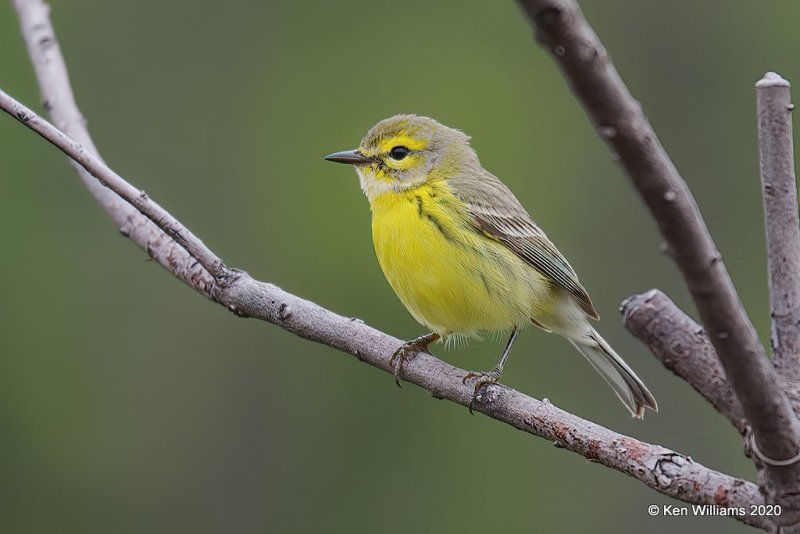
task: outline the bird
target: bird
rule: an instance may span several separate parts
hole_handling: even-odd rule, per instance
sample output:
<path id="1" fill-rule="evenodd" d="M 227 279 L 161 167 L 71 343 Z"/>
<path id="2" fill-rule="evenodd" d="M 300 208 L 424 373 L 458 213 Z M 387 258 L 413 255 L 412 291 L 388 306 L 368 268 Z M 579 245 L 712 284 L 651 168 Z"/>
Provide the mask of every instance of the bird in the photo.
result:
<path id="1" fill-rule="evenodd" d="M 499 381 L 520 330 L 531 325 L 566 338 L 607 382 L 634 418 L 643 418 L 646 408 L 658 411 L 656 400 L 642 381 L 590 324 L 600 317 L 572 267 L 505 184 L 482 166 L 467 134 L 423 115 L 401 114 L 380 121 L 367 132 L 356 149 L 331 153 L 323 159 L 353 166 L 370 206 L 373 243 L 378 262 L 390 286 L 416 321 L 431 332 L 402 344 L 389 359 L 399 386 L 405 364 L 420 352 L 429 352 L 429 344 L 444 340 L 467 340 L 489 334 L 508 335 L 508 340 L 496 366 L 487 372 L 471 372 L 464 376 L 462 382 L 475 381 L 470 410 L 479 398 L 482 387 Z"/>

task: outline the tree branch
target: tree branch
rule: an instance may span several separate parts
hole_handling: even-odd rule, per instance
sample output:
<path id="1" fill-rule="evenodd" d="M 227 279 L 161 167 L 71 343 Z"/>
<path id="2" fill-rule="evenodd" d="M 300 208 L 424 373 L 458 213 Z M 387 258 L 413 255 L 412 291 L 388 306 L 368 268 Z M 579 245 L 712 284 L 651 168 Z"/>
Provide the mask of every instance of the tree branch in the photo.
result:
<path id="1" fill-rule="evenodd" d="M 741 434 L 745 434 L 747 426 L 740 403 L 727 379 L 711 343 L 703 328 L 683 312 L 661 291 L 654 289 L 643 294 L 629 297 L 622 304 L 623 321 L 626 328 L 635 336 L 648 346 L 653 354 L 672 372 L 685 380 L 723 415 L 728 418 Z"/>
<path id="2" fill-rule="evenodd" d="M 48 4 L 41 0 L 13 0 L 20 22 L 21 29 L 39 84 L 43 105 L 58 128 L 81 145 L 85 151 L 102 161 L 87 128 L 86 122 L 75 101 L 64 59 L 49 17 L 50 9 Z M 120 228 L 120 232 L 131 239 L 147 252 L 153 260 L 202 294 L 210 297 L 215 282 L 213 277 L 181 247 L 175 245 L 171 238 L 135 208 L 111 190 L 105 187 L 76 161 L 69 161 L 93 196 Z"/>
<path id="3" fill-rule="evenodd" d="M 616 154 L 657 223 L 685 280 L 707 332 L 753 430 L 757 447 L 767 457 L 780 460 L 792 458 L 800 451 L 800 425 L 746 314 L 723 262 L 689 189 L 665 151 L 638 103 L 631 95 L 609 58 L 602 44 L 574 0 L 518 0 L 534 28 L 538 41 L 551 52 L 556 62 L 600 134 Z M 800 495 L 796 486 L 800 475 L 800 465 L 796 462 L 788 466 L 767 466 L 764 488 L 770 502 L 778 502 L 791 513 L 781 518 L 795 523 L 800 519 Z"/>
<path id="4" fill-rule="evenodd" d="M 498 384 L 488 386 L 482 402 L 475 408 L 487 415 L 529 433 L 540 436 L 587 458 L 632 476 L 664 494 L 693 503 L 738 507 L 761 501 L 756 485 L 709 469 L 676 452 L 622 435 L 504 386 Z M 392 374 L 389 358 L 402 341 L 369 327 L 359 320 L 340 316 L 313 303 L 290 294 L 273 285 L 258 281 L 241 271 L 226 270 L 216 281 L 209 296 L 240 316 L 262 319 L 303 337 L 345 351 L 374 366 Z M 97 179 L 122 197 L 129 197 L 133 187 L 56 128 L 4 92 L 0 90 L 0 108 L 56 146 L 71 158 L 80 161 L 103 177 Z M 464 406 L 470 406 L 473 388 L 461 381 L 466 372 L 423 352 L 405 367 L 404 379 L 425 389 L 434 397 L 446 399 Z M 166 232 L 175 223 L 156 203 L 137 203 L 137 209 L 150 211 L 148 217 Z M 190 240 L 184 238 L 171 244 L 188 249 Z M 761 525 L 758 517 L 742 518 L 749 524 Z"/>
<path id="5" fill-rule="evenodd" d="M 756 83 L 760 161 L 760 172 L 765 219 L 770 298 L 771 305 L 773 362 L 780 373 L 796 385 L 800 379 L 800 218 L 798 214 L 798 199 L 795 175 L 791 113 L 793 108 L 789 82 L 771 71 Z"/>
<path id="6" fill-rule="evenodd" d="M 380 369 L 390 372 L 389 357 L 402 341 L 367 326 L 360 320 L 340 316 L 313 303 L 290 294 L 273 285 L 254 280 L 244 272 L 231 270 L 176 220 L 149 199 L 142 200 L 137 190 L 112 171 L 96 156 L 88 132 L 72 97 L 63 60 L 48 19 L 48 9 L 41 0 L 14 0 L 48 108 L 64 128 L 89 142 L 85 148 L 1 91 L 0 107 L 57 146 L 74 160 L 83 163 L 76 166 L 85 182 L 92 176 L 83 165 L 89 166 L 106 188 L 94 187 L 92 192 L 127 236 L 157 259 L 168 271 L 241 316 L 262 319 L 303 337 L 347 352 Z M 498 384 L 488 386 L 477 409 L 489 416 L 523 431 L 542 437 L 585 457 L 626 474 L 666 495 L 691 503 L 748 508 L 764 501 L 754 484 L 714 471 L 676 452 L 622 435 Z M 461 382 L 465 372 L 424 352 L 405 367 L 404 379 L 429 391 L 432 396 L 469 406 L 473 389 Z M 765 527 L 768 523 L 764 518 L 746 515 L 737 519 L 754 526 Z M 130 199 L 138 212 L 119 199 Z"/>
<path id="7" fill-rule="evenodd" d="M 218 281 L 232 275 L 232 271 L 190 231 L 174 217 L 155 202 L 143 191 L 136 188 L 131 185 L 83 147 L 29 109 L 0 90 L 0 105 L 3 109 L 58 148 L 107 188 L 123 199 L 145 216 L 182 248 L 213 277 Z"/>

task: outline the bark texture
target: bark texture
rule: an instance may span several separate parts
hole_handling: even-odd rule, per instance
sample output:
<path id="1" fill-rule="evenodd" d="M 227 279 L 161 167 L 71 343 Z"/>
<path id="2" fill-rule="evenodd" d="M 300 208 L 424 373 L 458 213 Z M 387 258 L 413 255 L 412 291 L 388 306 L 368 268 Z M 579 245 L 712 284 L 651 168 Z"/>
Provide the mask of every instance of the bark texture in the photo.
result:
<path id="1" fill-rule="evenodd" d="M 747 429 L 747 423 L 738 399 L 728 380 L 704 329 L 682 311 L 662 292 L 654 289 L 643 294 L 631 296 L 622 303 L 621 310 L 625 327 L 635 336 L 642 341 L 663 364 L 675 374 L 685 380 L 723 415 L 744 435 Z"/>
<path id="2" fill-rule="evenodd" d="M 756 83 L 760 161 L 760 174 L 765 217 L 768 271 L 772 324 L 771 343 L 775 367 L 786 379 L 796 385 L 800 376 L 800 221 L 794 163 L 790 84 L 776 73 L 769 72 Z"/>

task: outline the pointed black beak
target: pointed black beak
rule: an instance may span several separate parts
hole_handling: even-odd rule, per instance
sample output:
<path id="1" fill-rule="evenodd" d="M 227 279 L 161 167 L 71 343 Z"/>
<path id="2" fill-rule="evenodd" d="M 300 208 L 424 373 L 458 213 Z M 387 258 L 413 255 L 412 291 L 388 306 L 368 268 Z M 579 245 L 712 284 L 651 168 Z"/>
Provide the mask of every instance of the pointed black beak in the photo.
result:
<path id="1" fill-rule="evenodd" d="M 347 164 L 358 165 L 372 163 L 373 159 L 363 154 L 357 150 L 350 150 L 346 151 L 343 151 L 330 154 L 324 157 L 324 159 L 329 161 Z"/>

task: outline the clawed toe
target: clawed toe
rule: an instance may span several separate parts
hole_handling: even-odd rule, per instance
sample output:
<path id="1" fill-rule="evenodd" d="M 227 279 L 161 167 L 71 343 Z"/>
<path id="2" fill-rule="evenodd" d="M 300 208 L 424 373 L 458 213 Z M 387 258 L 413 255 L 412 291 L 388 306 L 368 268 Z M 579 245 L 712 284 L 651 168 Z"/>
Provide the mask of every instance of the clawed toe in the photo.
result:
<path id="1" fill-rule="evenodd" d="M 482 373 L 470 372 L 464 376 L 462 380 L 462 384 L 466 385 L 469 380 L 475 379 L 480 377 L 484 374 Z"/>
<path id="2" fill-rule="evenodd" d="M 406 343 L 396 350 L 390 359 L 389 364 L 393 369 L 393 373 L 395 377 L 395 381 L 398 387 L 402 388 L 401 382 L 403 369 L 406 363 L 414 358 L 420 350 L 410 343 Z"/>
<path id="3" fill-rule="evenodd" d="M 470 414 L 474 416 L 473 408 L 482 387 L 488 384 L 492 384 L 497 382 L 501 375 L 501 372 L 497 369 L 493 369 L 492 371 L 484 372 L 471 372 L 465 375 L 462 380 L 462 383 L 466 385 L 468 381 L 474 379 L 475 381 L 475 387 L 470 401 L 469 410 Z"/>
<path id="4" fill-rule="evenodd" d="M 437 334 L 433 333 L 415 339 L 404 344 L 393 353 L 389 361 L 389 366 L 392 367 L 396 383 L 398 387 L 402 388 L 401 384 L 404 366 L 409 361 L 414 359 L 419 352 L 427 352 L 430 344 L 436 341 L 441 337 Z"/>
<path id="5" fill-rule="evenodd" d="M 481 387 L 485 385 L 485 384 L 496 383 L 501 376 L 497 369 L 486 372 L 471 372 L 464 376 L 462 383 L 466 385 L 468 381 L 473 380 L 476 382 L 474 391 L 476 395 Z"/>

